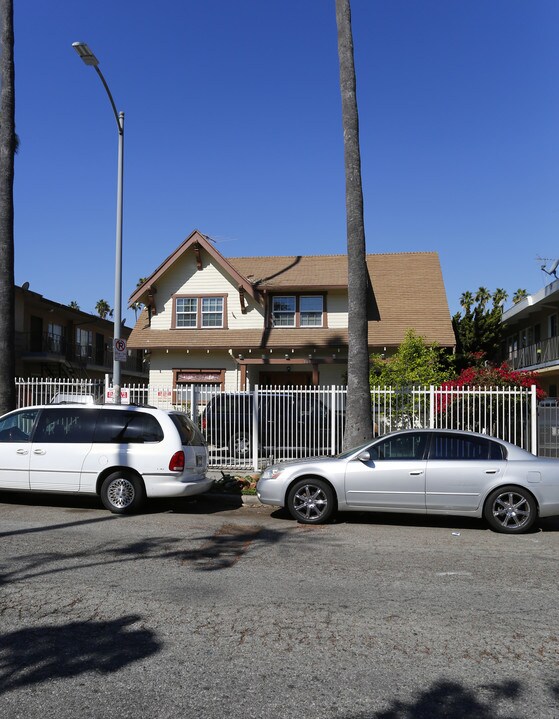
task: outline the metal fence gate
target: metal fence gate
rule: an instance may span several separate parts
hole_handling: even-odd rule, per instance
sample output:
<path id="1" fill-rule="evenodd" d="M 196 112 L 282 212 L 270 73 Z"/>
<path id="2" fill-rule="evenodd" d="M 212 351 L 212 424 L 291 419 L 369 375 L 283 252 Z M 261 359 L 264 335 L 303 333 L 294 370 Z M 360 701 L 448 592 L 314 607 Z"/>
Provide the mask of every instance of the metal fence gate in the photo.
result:
<path id="1" fill-rule="evenodd" d="M 341 452 L 345 425 L 346 388 L 333 386 L 305 388 L 293 387 L 254 388 L 248 393 L 197 384 L 174 387 L 151 385 L 126 386 L 122 388 L 123 402 L 149 405 L 165 409 L 177 409 L 187 412 L 202 430 L 208 442 L 211 468 L 257 469 L 272 462 Z M 542 456 L 559 456 L 559 406 L 538 407 L 535 388 L 448 388 L 431 386 L 401 389 L 377 387 L 371 389 L 373 429 L 375 435 L 406 428 L 441 428 L 477 431 L 504 439 Z M 18 407 L 87 398 L 96 402 L 110 401 L 112 388 L 107 381 L 20 379 L 16 381 Z"/>

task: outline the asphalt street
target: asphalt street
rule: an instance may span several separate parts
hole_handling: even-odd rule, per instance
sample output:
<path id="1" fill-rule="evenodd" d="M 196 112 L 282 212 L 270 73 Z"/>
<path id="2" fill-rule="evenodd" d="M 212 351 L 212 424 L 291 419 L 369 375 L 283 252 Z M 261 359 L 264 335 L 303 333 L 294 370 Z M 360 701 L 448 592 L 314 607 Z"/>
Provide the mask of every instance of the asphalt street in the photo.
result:
<path id="1" fill-rule="evenodd" d="M 544 520 L 532 534 L 508 537 L 491 532 L 481 521 L 399 515 L 345 514 L 332 524 L 318 527 L 301 526 L 274 508 L 237 506 L 214 500 L 154 502 L 144 514 L 128 517 L 111 516 L 96 499 L 1 494 L 0 502 L 0 718 L 15 719 L 95 717 L 206 718 L 406 719 L 451 717 L 494 718 L 559 717 L 559 609 L 558 590 L 559 520 Z"/>

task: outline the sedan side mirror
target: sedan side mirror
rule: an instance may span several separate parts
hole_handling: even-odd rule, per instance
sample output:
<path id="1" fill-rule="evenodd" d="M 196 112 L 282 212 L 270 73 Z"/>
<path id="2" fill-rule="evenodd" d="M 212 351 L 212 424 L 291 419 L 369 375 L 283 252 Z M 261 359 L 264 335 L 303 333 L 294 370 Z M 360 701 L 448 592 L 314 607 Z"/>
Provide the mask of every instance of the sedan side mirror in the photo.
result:
<path id="1" fill-rule="evenodd" d="M 362 462 L 367 462 L 371 460 L 371 455 L 369 451 L 368 450 L 364 450 L 357 455 L 356 459 Z"/>

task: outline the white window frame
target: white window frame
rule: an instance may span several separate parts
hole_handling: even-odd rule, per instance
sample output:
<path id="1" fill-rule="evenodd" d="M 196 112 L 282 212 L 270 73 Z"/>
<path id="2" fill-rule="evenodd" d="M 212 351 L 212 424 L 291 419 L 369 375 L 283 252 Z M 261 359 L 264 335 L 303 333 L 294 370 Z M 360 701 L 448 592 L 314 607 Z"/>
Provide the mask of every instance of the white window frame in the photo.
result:
<path id="1" fill-rule="evenodd" d="M 211 297 L 202 297 L 200 304 L 200 327 L 206 329 L 224 328 L 224 297 L 213 296 Z M 215 316 L 220 316 L 222 320 L 218 323 L 210 322 L 210 318 Z M 214 303 L 218 303 L 221 305 L 219 310 L 211 306 Z M 209 309 L 205 309 L 204 305 L 210 305 Z"/>
<path id="2" fill-rule="evenodd" d="M 324 297 L 321 295 L 303 295 L 299 297 L 299 325 L 302 327 L 323 327 L 324 321 Z M 302 308 L 304 301 L 309 299 L 310 300 L 320 300 L 320 310 L 318 311 L 314 309 L 306 310 Z M 319 322 L 308 322 L 304 321 L 304 317 L 308 318 L 320 314 Z"/>
<path id="3" fill-rule="evenodd" d="M 213 294 L 208 296 L 200 295 L 182 295 L 174 297 L 174 328 L 179 329 L 222 329 L 226 327 L 226 296 Z M 187 306 L 187 309 L 182 308 L 183 304 Z"/>
<path id="4" fill-rule="evenodd" d="M 273 327 L 296 327 L 297 303 L 297 299 L 296 295 L 276 295 L 272 297 L 271 319 Z M 280 300 L 282 301 L 293 300 L 293 310 L 285 309 L 275 310 L 275 303 Z M 277 322 L 276 319 L 278 316 L 283 318 L 287 317 L 291 317 L 292 322 Z"/>
<path id="5" fill-rule="evenodd" d="M 198 297 L 179 297 L 175 299 L 175 308 L 176 328 L 197 328 L 198 320 Z M 179 303 L 185 303 L 190 303 L 190 309 L 179 309 Z M 193 322 L 186 322 L 187 317 L 193 319 Z"/>
<path id="6" fill-rule="evenodd" d="M 325 304 L 324 295 L 320 294 L 312 295 L 314 294 L 273 295 L 271 298 L 270 317 L 270 323 L 272 327 L 283 328 L 316 328 L 325 326 Z M 319 311 L 315 309 L 302 309 L 307 299 L 310 300 L 319 300 L 321 307 Z M 276 309 L 276 302 L 282 302 L 286 305 L 292 303 L 293 309 Z M 314 316 L 317 321 L 314 322 L 308 321 Z M 287 303 L 289 299 L 291 303 Z M 284 321 L 277 321 L 281 319 Z"/>

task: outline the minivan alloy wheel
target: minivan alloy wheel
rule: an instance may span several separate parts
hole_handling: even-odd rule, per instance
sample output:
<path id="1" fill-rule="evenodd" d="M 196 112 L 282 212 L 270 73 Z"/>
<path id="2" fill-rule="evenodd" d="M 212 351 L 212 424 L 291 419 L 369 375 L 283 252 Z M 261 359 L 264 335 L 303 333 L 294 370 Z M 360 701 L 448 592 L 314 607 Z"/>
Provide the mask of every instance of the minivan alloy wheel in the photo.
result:
<path id="1" fill-rule="evenodd" d="M 130 505 L 133 501 L 135 494 L 133 485 L 129 480 L 122 478 L 112 482 L 109 486 L 107 494 L 112 504 L 117 507 L 124 508 Z"/>
<path id="2" fill-rule="evenodd" d="M 101 498 L 104 506 L 112 512 L 117 513 L 124 513 L 136 510 L 142 504 L 145 494 L 143 485 L 139 479 L 131 474 L 123 472 L 115 472 L 104 480 L 101 490 Z"/>

